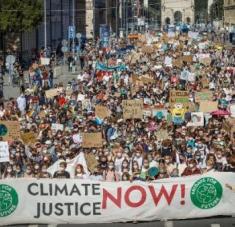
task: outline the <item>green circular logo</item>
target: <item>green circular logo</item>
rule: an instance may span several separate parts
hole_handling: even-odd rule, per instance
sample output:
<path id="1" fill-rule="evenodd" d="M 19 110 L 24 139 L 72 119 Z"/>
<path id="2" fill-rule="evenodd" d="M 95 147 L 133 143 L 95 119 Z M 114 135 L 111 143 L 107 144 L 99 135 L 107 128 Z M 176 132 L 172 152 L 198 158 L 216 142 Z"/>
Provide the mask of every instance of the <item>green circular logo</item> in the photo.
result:
<path id="1" fill-rule="evenodd" d="M 3 124 L 0 124 L 0 136 L 6 136 L 8 132 L 8 131 L 7 127 Z"/>
<path id="2" fill-rule="evenodd" d="M 10 186 L 4 184 L 0 184 L 0 217 L 4 217 L 9 215 L 14 212 L 18 204 L 18 197 L 17 193 L 14 188 L 13 188 Z"/>
<path id="3" fill-rule="evenodd" d="M 191 200 L 195 206 L 201 209 L 209 209 L 215 207 L 220 201 L 222 196 L 223 190 L 222 185 L 215 179 L 210 177 L 206 177 L 196 181 L 191 189 Z"/>

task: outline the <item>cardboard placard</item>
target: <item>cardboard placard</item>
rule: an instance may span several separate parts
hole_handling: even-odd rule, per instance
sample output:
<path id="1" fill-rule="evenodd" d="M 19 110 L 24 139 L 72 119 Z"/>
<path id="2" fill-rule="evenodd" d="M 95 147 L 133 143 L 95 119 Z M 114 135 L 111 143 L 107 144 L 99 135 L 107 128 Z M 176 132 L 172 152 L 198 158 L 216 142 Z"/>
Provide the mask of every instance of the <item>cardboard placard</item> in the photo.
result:
<path id="1" fill-rule="evenodd" d="M 199 62 L 207 66 L 209 66 L 211 63 L 211 58 L 209 57 L 203 57 L 205 58 L 201 58 L 200 57 Z"/>
<path id="2" fill-rule="evenodd" d="M 183 56 L 182 57 L 182 61 L 184 61 L 188 63 L 192 63 L 193 61 L 193 56 L 191 55 L 185 55 Z"/>
<path id="3" fill-rule="evenodd" d="M 105 106 L 100 105 L 96 105 L 95 108 L 95 115 L 100 118 L 103 119 L 110 116 L 110 112 L 109 109 Z"/>
<path id="4" fill-rule="evenodd" d="M 125 120 L 128 119 L 142 119 L 143 117 L 143 100 L 124 100 L 122 101 L 123 113 L 123 117 Z"/>
<path id="5" fill-rule="evenodd" d="M 82 133 L 82 147 L 85 148 L 93 148 L 98 147 L 96 148 L 103 147 L 102 134 L 101 132 L 96 132 L 98 133 Z"/>
<path id="6" fill-rule="evenodd" d="M 173 63 L 173 66 L 180 68 L 182 68 L 183 64 L 183 61 L 180 59 L 174 59 L 172 63 Z"/>
<path id="7" fill-rule="evenodd" d="M 207 88 L 209 88 L 209 79 L 205 77 L 204 76 L 201 80 L 202 87 L 206 89 Z"/>
<path id="8" fill-rule="evenodd" d="M 199 104 L 199 111 L 205 113 L 214 111 L 218 109 L 218 103 L 215 101 L 201 101 Z"/>
<path id="9" fill-rule="evenodd" d="M 206 90 L 205 91 L 197 92 L 196 91 L 195 100 L 196 102 L 205 101 L 212 101 L 213 97 L 213 95 L 212 91 Z"/>
<path id="10" fill-rule="evenodd" d="M 28 145 L 37 143 L 36 142 L 37 138 L 35 134 L 36 133 L 30 132 L 26 132 L 28 133 L 21 133 L 21 138 L 24 143 L 24 144 Z"/>
<path id="11" fill-rule="evenodd" d="M 143 47 L 142 48 L 142 52 L 148 54 L 154 53 L 154 48 L 151 46 L 145 46 Z"/>
<path id="12" fill-rule="evenodd" d="M 156 81 L 152 78 L 147 76 L 141 76 L 140 79 L 143 83 L 144 84 L 151 84 L 155 82 Z"/>
<path id="13" fill-rule="evenodd" d="M 45 94 L 47 98 L 52 98 L 58 95 L 59 95 L 60 91 L 61 93 L 63 89 L 61 88 L 57 88 L 53 89 L 47 90 L 46 89 Z"/>
<path id="14" fill-rule="evenodd" d="M 1 121 L 0 124 L 0 136 L 2 136 L 4 140 L 16 140 L 20 138 L 20 123 L 17 121 Z"/>
<path id="15" fill-rule="evenodd" d="M 180 103 L 183 104 L 184 108 L 188 109 L 189 107 L 189 92 L 187 91 L 183 91 L 171 90 L 170 93 L 170 105 L 172 109 L 176 103 Z"/>

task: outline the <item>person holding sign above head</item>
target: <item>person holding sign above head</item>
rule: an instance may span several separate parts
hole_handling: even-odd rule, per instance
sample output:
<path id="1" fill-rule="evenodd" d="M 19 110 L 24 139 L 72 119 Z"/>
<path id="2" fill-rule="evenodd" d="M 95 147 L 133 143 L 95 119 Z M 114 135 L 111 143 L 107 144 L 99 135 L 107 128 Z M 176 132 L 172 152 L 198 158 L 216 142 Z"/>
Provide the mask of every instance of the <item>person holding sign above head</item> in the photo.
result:
<path id="1" fill-rule="evenodd" d="M 70 176 L 69 172 L 66 171 L 67 163 L 65 161 L 61 161 L 59 165 L 59 170 L 54 173 L 53 178 L 58 178 L 62 179 L 66 178 L 70 178 Z"/>

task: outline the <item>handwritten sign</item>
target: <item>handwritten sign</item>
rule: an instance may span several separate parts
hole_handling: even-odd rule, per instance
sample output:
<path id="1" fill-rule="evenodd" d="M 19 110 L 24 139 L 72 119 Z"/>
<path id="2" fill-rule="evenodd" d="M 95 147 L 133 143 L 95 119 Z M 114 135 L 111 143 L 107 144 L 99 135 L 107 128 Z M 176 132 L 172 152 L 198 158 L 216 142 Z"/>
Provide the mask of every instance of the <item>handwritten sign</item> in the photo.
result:
<path id="1" fill-rule="evenodd" d="M 199 110 L 200 112 L 204 112 L 205 113 L 214 111 L 218 109 L 217 106 L 218 108 L 218 103 L 215 101 L 216 102 L 212 101 L 201 101 L 199 104 Z"/>
<path id="2" fill-rule="evenodd" d="M 141 76 L 140 79 L 143 83 L 144 84 L 151 84 L 155 82 L 156 81 L 152 78 L 148 76 Z"/>
<path id="3" fill-rule="evenodd" d="M 104 106 L 100 105 L 96 105 L 95 108 L 95 115 L 100 118 L 103 119 L 110 116 L 110 112 L 108 108 Z"/>
<path id="4" fill-rule="evenodd" d="M 2 136 L 4 140 L 16 140 L 20 138 L 20 123 L 17 121 L 1 121 L 0 124 L 0 136 Z"/>
<path id="5" fill-rule="evenodd" d="M 211 91 L 207 90 L 200 92 L 196 92 L 195 99 L 196 102 L 205 101 L 212 101 L 213 95 Z"/>
<path id="6" fill-rule="evenodd" d="M 45 94 L 47 98 L 52 98 L 60 94 L 60 91 L 61 93 L 63 89 L 61 88 L 55 88 L 57 89 L 52 89 L 45 91 Z"/>
<path id="7" fill-rule="evenodd" d="M 98 148 L 103 146 L 102 139 L 102 133 L 100 132 L 96 133 L 82 133 L 82 147 L 85 148 L 92 148 L 96 147 Z"/>
<path id="8" fill-rule="evenodd" d="M 26 133 L 21 133 L 21 138 L 24 143 L 24 144 L 31 145 L 29 144 L 34 144 L 36 143 L 36 139 L 37 139 L 35 134 L 32 132 L 28 132 Z"/>
<path id="9" fill-rule="evenodd" d="M 180 59 L 174 59 L 173 62 L 173 66 L 180 68 L 183 66 L 183 61 Z"/>
<path id="10" fill-rule="evenodd" d="M 173 90 L 171 91 L 170 92 L 170 106 L 173 107 L 176 103 L 180 103 L 183 104 L 184 108 L 188 108 L 189 106 L 189 95 L 188 91 L 181 91 Z"/>
<path id="11" fill-rule="evenodd" d="M 183 58 L 182 59 L 184 62 L 191 63 L 193 62 L 193 56 L 191 55 L 186 55 L 181 57 Z"/>
<path id="12" fill-rule="evenodd" d="M 125 120 L 128 119 L 142 119 L 143 117 L 143 100 L 124 100 L 122 101 L 123 111 L 123 117 Z"/>

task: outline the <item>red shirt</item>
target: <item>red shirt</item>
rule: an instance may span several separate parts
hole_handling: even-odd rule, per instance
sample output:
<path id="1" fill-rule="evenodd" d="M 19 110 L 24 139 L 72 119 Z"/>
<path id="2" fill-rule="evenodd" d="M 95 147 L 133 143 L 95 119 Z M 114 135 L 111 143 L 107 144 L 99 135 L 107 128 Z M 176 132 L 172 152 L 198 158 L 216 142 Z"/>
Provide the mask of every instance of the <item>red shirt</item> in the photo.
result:
<path id="1" fill-rule="evenodd" d="M 183 172 L 181 176 L 189 176 L 194 175 L 201 174 L 201 172 L 199 168 L 195 168 L 194 170 L 190 169 L 192 168 L 186 167 Z"/>

